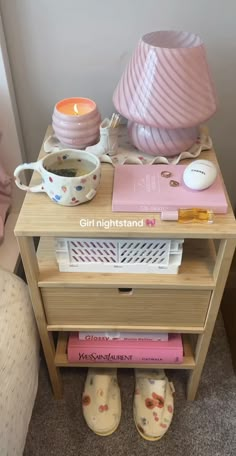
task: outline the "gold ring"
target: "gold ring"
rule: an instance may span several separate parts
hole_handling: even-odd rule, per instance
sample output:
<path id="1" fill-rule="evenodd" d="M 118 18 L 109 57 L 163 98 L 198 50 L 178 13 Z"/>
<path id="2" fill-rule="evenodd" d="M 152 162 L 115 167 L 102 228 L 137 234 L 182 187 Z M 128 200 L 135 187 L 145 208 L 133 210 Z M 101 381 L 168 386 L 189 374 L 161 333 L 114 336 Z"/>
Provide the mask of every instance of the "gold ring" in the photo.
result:
<path id="1" fill-rule="evenodd" d="M 179 182 L 174 180 L 171 180 L 169 184 L 170 186 L 175 187 L 179 186 Z"/>
<path id="2" fill-rule="evenodd" d="M 168 171 L 162 171 L 161 174 L 161 176 L 167 178 L 171 177 L 172 173 Z"/>

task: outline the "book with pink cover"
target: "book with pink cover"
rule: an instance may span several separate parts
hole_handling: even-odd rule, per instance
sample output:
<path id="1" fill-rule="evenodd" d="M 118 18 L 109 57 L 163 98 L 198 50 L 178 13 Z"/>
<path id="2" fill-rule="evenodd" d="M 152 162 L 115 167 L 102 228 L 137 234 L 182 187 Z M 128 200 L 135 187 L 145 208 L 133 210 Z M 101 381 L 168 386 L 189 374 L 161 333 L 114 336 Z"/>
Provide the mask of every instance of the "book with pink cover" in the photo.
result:
<path id="1" fill-rule="evenodd" d="M 118 340 L 103 341 L 99 340 L 94 341 L 86 340 L 81 341 L 78 337 L 78 333 L 70 333 L 67 350 L 68 361 L 73 363 L 120 363 L 141 363 L 146 364 L 154 363 L 161 364 L 175 363 L 177 364 L 183 362 L 183 348 L 182 339 L 180 334 L 170 334 L 168 341 L 138 341 L 128 340 L 124 341 Z"/>
<path id="2" fill-rule="evenodd" d="M 115 212 L 158 212 L 197 207 L 211 210 L 215 213 L 226 213 L 228 207 L 221 176 L 219 174 L 212 186 L 207 189 L 200 191 L 192 190 L 185 186 L 182 176 L 187 165 L 116 165 L 114 173 L 114 178 L 112 204 L 112 210 Z M 161 171 L 168 171 L 173 175 L 169 178 L 161 176 Z M 170 179 L 179 182 L 179 186 L 170 186 Z"/>
<path id="3" fill-rule="evenodd" d="M 168 333 L 148 332 L 120 332 L 116 331 L 102 332 L 96 332 L 92 331 L 90 332 L 82 331 L 78 331 L 78 338 L 81 340 L 102 340 L 106 341 L 111 340 L 139 340 L 168 341 Z"/>

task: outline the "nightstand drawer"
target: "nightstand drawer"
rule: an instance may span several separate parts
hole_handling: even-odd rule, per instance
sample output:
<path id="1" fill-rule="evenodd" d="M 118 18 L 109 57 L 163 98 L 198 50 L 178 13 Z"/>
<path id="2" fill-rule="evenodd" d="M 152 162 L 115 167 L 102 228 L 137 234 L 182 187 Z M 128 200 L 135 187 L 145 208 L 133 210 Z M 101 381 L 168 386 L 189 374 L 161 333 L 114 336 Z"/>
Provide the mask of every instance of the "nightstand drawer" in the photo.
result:
<path id="1" fill-rule="evenodd" d="M 143 326 L 159 326 L 180 327 L 184 328 L 190 326 L 203 327 L 205 323 L 211 292 L 207 290 L 178 290 L 144 289 L 112 288 L 95 289 L 81 288 L 50 288 L 41 288 L 47 321 L 51 325 L 80 325 Z"/>

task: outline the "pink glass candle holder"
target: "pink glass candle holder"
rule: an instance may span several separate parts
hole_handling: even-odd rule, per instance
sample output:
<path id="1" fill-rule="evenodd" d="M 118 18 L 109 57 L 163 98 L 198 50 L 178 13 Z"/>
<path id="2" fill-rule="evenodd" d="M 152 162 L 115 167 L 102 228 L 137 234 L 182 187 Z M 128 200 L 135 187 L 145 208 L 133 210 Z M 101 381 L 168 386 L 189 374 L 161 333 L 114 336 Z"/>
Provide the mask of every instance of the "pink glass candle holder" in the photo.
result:
<path id="1" fill-rule="evenodd" d="M 82 149 L 98 142 L 99 138 L 99 129 L 101 121 L 101 116 L 95 102 L 87 98 L 76 97 L 61 100 L 55 105 L 52 120 L 52 125 L 56 136 L 62 144 L 69 147 Z"/>

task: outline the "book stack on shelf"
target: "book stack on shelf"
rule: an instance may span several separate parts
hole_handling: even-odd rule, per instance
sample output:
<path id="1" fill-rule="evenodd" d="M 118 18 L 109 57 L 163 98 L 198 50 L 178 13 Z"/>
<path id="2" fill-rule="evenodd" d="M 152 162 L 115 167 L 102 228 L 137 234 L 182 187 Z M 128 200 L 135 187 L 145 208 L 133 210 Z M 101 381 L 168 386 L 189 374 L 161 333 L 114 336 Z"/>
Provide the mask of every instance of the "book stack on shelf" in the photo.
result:
<path id="1" fill-rule="evenodd" d="M 180 334 L 154 333 L 133 333 L 123 332 L 119 333 L 111 332 L 107 333 L 103 332 L 72 332 L 69 337 L 67 351 L 68 361 L 74 363 L 95 363 L 120 362 L 129 364 L 136 363 L 151 364 L 153 363 L 168 364 L 172 363 L 177 364 L 183 362 L 183 349 L 182 338 Z"/>

